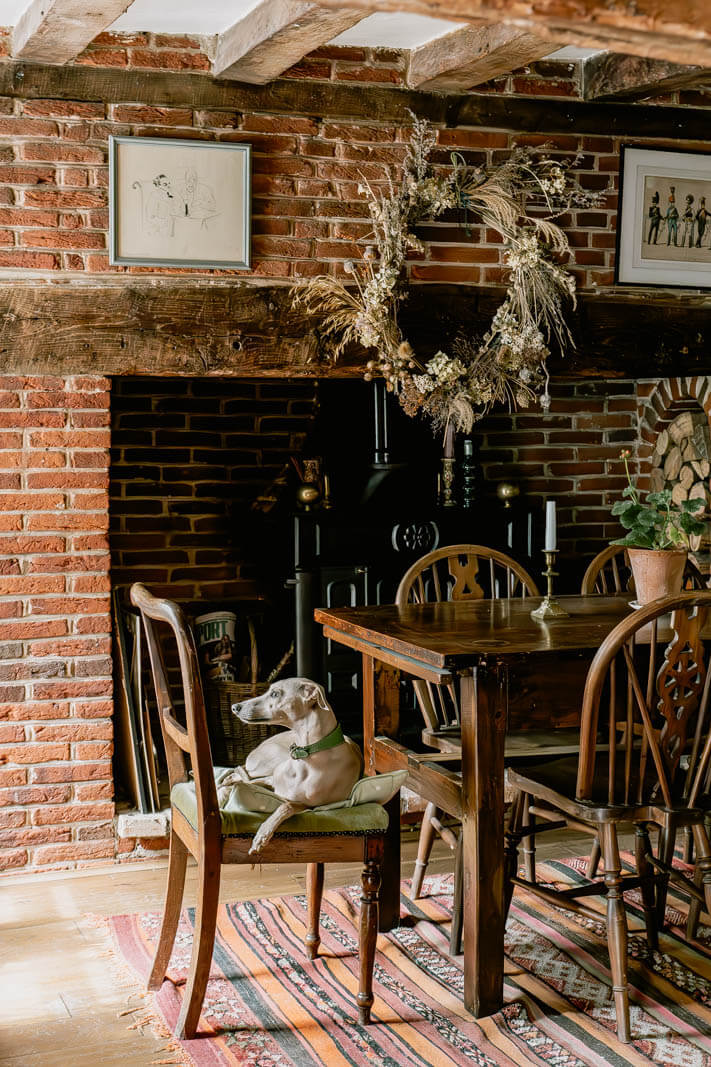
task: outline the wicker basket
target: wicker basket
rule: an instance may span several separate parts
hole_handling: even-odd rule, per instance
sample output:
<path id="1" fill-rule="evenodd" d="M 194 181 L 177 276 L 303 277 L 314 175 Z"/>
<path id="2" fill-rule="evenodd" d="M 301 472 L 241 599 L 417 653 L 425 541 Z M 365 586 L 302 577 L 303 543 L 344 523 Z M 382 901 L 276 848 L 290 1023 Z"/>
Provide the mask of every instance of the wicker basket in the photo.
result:
<path id="1" fill-rule="evenodd" d="M 267 683 L 244 683 L 217 682 L 205 684 L 205 699 L 213 762 L 215 766 L 233 767 L 243 764 L 249 752 L 268 737 L 279 731 L 279 727 L 274 727 L 264 724 L 247 724 L 238 719 L 231 710 L 233 704 L 261 694 L 269 688 Z"/>

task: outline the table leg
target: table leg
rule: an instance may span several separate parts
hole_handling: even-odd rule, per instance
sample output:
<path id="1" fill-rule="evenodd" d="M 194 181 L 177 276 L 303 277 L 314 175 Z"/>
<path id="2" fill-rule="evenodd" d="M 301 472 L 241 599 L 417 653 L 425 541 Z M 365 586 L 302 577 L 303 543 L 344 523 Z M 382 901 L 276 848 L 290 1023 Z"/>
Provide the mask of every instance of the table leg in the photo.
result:
<path id="1" fill-rule="evenodd" d="M 476 1018 L 492 1014 L 501 1008 L 503 1000 L 504 890 L 503 818 L 504 796 L 504 741 L 506 714 L 506 681 L 504 668 L 498 667 L 479 667 L 461 676 L 462 770 L 464 917 L 464 1005 Z"/>
<path id="2" fill-rule="evenodd" d="M 379 735 L 392 736 L 397 734 L 399 723 L 399 671 L 376 662 L 373 657 L 363 654 L 363 714 L 365 774 L 374 774 L 377 770 L 372 742 L 374 737 Z M 379 930 L 385 932 L 399 925 L 400 915 L 400 884 L 401 862 L 400 819 L 400 793 L 399 790 L 386 806 L 389 817 L 389 822 L 381 871 L 382 875 L 379 914 Z"/>

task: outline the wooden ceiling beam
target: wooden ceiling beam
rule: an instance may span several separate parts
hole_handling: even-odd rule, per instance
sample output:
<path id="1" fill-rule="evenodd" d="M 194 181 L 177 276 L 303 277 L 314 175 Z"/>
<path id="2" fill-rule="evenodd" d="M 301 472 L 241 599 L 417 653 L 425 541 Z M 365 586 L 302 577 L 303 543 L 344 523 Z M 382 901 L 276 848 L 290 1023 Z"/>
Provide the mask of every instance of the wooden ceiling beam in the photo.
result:
<path id="1" fill-rule="evenodd" d="M 711 65 L 711 6 L 707 0 L 678 0 L 673 4 L 663 4 L 658 0 L 635 0 L 634 4 L 619 4 L 604 0 L 515 0 L 505 4 L 500 0 L 348 0 L 350 7 L 366 6 L 379 11 L 407 11 L 438 18 L 466 21 L 489 21 L 514 26 L 529 33 L 565 43 L 669 60 L 683 64 Z M 321 4 L 336 7 L 344 0 L 320 0 Z"/>
<path id="2" fill-rule="evenodd" d="M 38 0 L 34 0 L 20 17 L 12 33 L 11 45 L 13 58 L 64 65 L 78 56 L 97 35 L 109 27 L 130 5 L 130 0 Z"/>
<path id="3" fill-rule="evenodd" d="M 482 25 L 466 25 L 410 51 L 407 76 L 407 83 L 410 87 L 431 90 L 463 91 L 522 67 L 553 52 L 560 45 L 507 25 L 490 23 Z"/>
<path id="4" fill-rule="evenodd" d="M 708 140 L 709 110 L 702 107 L 657 106 L 652 104 L 596 101 L 589 102 L 568 98 L 511 97 L 501 93 L 438 93 L 380 85 L 370 88 L 343 82 L 284 79 L 262 86 L 235 83 L 183 72 L 143 71 L 75 65 L 55 66 L 10 61 L 0 64 L 0 97 L 49 100 L 92 101 L 104 104 L 139 100 L 146 105 L 224 109 L 345 119 L 410 126 L 413 114 L 445 126 L 486 127 L 520 133 L 560 133 L 599 134 L 602 129 L 611 136 L 652 138 L 668 140 Z"/>
<path id="5" fill-rule="evenodd" d="M 582 79 L 583 95 L 585 100 L 624 99 L 633 99 L 711 83 L 711 70 L 707 67 L 682 65 L 663 60 L 606 52 L 602 52 L 584 61 Z"/>
<path id="6" fill-rule="evenodd" d="M 325 44 L 366 17 L 370 12 L 366 7 L 329 9 L 299 0 L 262 0 L 259 4 L 219 36 L 212 71 L 216 77 L 254 84 L 264 84 L 278 77 L 310 52 Z"/>

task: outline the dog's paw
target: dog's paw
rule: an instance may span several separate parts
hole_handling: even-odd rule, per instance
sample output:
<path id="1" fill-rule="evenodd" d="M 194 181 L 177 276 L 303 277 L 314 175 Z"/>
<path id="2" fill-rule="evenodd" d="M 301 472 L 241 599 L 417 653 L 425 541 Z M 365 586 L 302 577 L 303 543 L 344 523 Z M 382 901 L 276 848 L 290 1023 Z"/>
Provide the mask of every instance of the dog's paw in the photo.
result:
<path id="1" fill-rule="evenodd" d="M 264 825 L 255 835 L 252 841 L 249 851 L 249 855 L 259 852 L 269 841 L 273 835 L 273 831 L 264 828 Z"/>

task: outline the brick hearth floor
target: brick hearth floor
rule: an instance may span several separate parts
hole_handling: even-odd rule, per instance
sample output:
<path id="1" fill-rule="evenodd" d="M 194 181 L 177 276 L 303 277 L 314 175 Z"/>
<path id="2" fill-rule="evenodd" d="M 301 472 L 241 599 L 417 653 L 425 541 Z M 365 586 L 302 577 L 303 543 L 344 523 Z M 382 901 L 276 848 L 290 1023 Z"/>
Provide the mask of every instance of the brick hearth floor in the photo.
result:
<path id="1" fill-rule="evenodd" d="M 0 1067 L 35 1067 L 46 1064 L 55 1067 L 95 1067 L 100 1049 L 102 1067 L 145 1067 L 157 1061 L 165 1043 L 149 1032 L 129 1029 L 132 1016 L 119 1014 L 142 1003 L 134 998 L 127 1006 L 126 992 L 116 986 L 105 958 L 102 933 L 81 919 L 88 913 L 107 915 L 161 909 L 163 901 L 165 864 L 133 865 L 68 873 L 49 873 L 2 879 L 2 932 L 4 965 L 0 979 Z M 221 899 L 233 900 L 300 892 L 305 889 L 305 868 L 296 866 L 261 868 L 224 867 Z M 591 847 L 589 837 L 552 833 L 537 848 L 541 859 L 567 854 L 582 855 Z M 327 866 L 327 885 L 349 884 L 357 880 L 359 865 Z M 430 867 L 431 874 L 452 869 L 451 853 L 438 841 Z M 416 854 L 417 834 L 412 831 L 404 833 L 403 872 L 409 874 Z M 189 868 L 185 899 L 192 904 L 195 892 L 195 866 Z"/>

